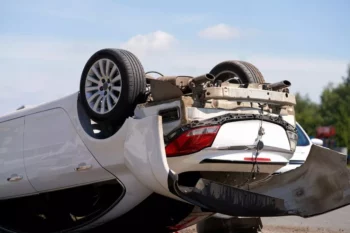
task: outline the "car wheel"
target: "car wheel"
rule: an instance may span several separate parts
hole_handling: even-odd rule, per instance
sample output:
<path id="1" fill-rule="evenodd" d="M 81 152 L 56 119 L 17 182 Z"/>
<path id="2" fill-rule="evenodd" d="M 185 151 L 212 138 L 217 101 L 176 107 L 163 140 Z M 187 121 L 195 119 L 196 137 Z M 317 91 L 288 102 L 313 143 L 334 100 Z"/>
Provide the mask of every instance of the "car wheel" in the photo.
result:
<path id="1" fill-rule="evenodd" d="M 197 227 L 197 232 L 200 233 L 257 233 L 261 232 L 262 226 L 261 218 L 238 218 L 234 217 L 227 219 L 212 217 L 210 218 L 205 220 L 198 223 L 196 227 Z"/>
<path id="2" fill-rule="evenodd" d="M 146 85 L 145 75 L 142 65 L 135 55 L 125 50 L 115 49 L 104 49 L 93 54 L 87 62 L 83 70 L 80 83 L 80 99 L 87 113 L 93 120 L 100 121 L 106 120 L 123 122 L 128 116 L 132 115 L 139 98 L 145 93 Z"/>
<path id="3" fill-rule="evenodd" d="M 265 83 L 264 77 L 263 76 L 261 72 L 253 65 L 247 62 L 241 61 L 225 61 L 216 65 L 209 73 L 215 76 L 215 80 L 219 80 L 223 82 L 227 81 L 231 83 L 247 84 L 248 83 Z"/>

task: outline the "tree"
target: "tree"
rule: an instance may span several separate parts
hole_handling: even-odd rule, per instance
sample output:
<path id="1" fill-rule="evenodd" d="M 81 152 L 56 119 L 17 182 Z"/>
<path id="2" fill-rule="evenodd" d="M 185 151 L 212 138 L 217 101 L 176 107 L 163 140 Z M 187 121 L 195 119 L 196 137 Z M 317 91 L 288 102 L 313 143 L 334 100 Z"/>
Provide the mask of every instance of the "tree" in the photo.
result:
<path id="1" fill-rule="evenodd" d="M 348 66 L 347 72 L 347 76 L 345 77 L 341 77 L 343 78 L 343 82 L 347 85 L 350 85 L 350 63 Z"/>
<path id="2" fill-rule="evenodd" d="M 321 97 L 321 103 L 320 112 L 323 116 L 325 125 L 331 125 L 335 126 L 336 130 L 336 141 L 338 146 L 350 148 L 350 64 L 347 70 L 347 76 L 343 78 L 343 82 L 336 86 L 331 85 L 323 90 Z"/>
<path id="3" fill-rule="evenodd" d="M 323 124 L 323 119 L 321 114 L 320 113 L 320 106 L 317 104 L 311 101 L 308 95 L 303 96 L 299 93 L 296 93 L 296 101 L 297 103 L 295 107 L 296 117 L 297 122 L 302 126 L 309 136 L 315 136 L 316 134 L 316 128 L 321 125 Z"/>

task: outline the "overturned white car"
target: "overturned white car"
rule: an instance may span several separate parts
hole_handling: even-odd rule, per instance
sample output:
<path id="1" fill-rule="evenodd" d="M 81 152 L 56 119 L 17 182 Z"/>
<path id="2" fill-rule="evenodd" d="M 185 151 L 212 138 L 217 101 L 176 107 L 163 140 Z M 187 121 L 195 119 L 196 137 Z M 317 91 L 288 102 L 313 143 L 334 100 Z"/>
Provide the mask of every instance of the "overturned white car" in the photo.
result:
<path id="1" fill-rule="evenodd" d="M 294 108 L 295 98 L 288 90 L 289 82 L 267 83 L 257 68 L 247 62 L 235 61 L 226 61 L 217 65 L 207 74 L 196 77 L 182 76 L 164 76 L 155 78 L 146 73 L 138 59 L 128 51 L 115 49 L 104 49 L 95 53 L 87 62 L 81 76 L 80 91 L 61 99 L 35 107 L 21 109 L 13 113 L 0 117 L 0 205 L 0 226 L 2 230 L 13 232 L 70 232 L 94 229 L 105 233 L 107 228 L 116 230 L 166 232 L 176 231 L 196 223 L 216 213 L 234 216 L 273 216 L 296 215 L 307 217 L 327 212 L 350 203 L 349 172 L 343 155 L 318 146 L 312 146 L 307 161 L 298 169 L 279 175 L 270 175 L 287 164 L 295 151 L 297 138 Z"/>

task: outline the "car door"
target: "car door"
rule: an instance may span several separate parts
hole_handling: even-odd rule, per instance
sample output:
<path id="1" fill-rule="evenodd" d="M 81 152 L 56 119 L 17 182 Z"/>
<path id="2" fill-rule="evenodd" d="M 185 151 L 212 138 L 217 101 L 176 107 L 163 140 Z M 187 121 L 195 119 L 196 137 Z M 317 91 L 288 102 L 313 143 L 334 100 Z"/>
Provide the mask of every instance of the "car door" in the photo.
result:
<path id="1" fill-rule="evenodd" d="M 28 177 L 31 183 L 37 191 L 46 191 L 70 187 L 107 180 L 114 179 L 112 175 L 103 168 L 100 165 L 85 146 L 76 131 L 67 113 L 61 107 L 29 115 L 25 117 L 24 146 L 24 157 L 25 165 Z"/>
<path id="2" fill-rule="evenodd" d="M 35 193 L 35 189 L 31 185 L 28 180 L 26 175 L 25 170 L 23 158 L 23 140 L 24 122 L 24 118 L 22 117 L 0 123 L 0 199 L 5 199 L 13 197 Z"/>

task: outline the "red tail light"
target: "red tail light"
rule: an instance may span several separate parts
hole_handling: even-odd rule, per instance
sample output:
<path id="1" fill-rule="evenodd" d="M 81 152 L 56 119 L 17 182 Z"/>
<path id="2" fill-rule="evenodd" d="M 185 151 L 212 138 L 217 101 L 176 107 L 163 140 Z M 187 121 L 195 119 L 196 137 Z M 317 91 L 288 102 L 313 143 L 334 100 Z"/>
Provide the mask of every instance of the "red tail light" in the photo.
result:
<path id="1" fill-rule="evenodd" d="M 166 146 L 165 150 L 168 157 L 188 154 L 197 152 L 207 147 L 211 146 L 216 136 L 220 126 L 208 126 L 192 129 L 183 133 L 178 137 L 172 141 Z"/>
<path id="2" fill-rule="evenodd" d="M 256 162 L 254 161 L 261 162 L 269 162 L 272 160 L 269 158 L 258 158 L 260 157 L 255 158 L 249 157 L 245 157 L 244 160 L 247 161 L 251 161 Z"/>

